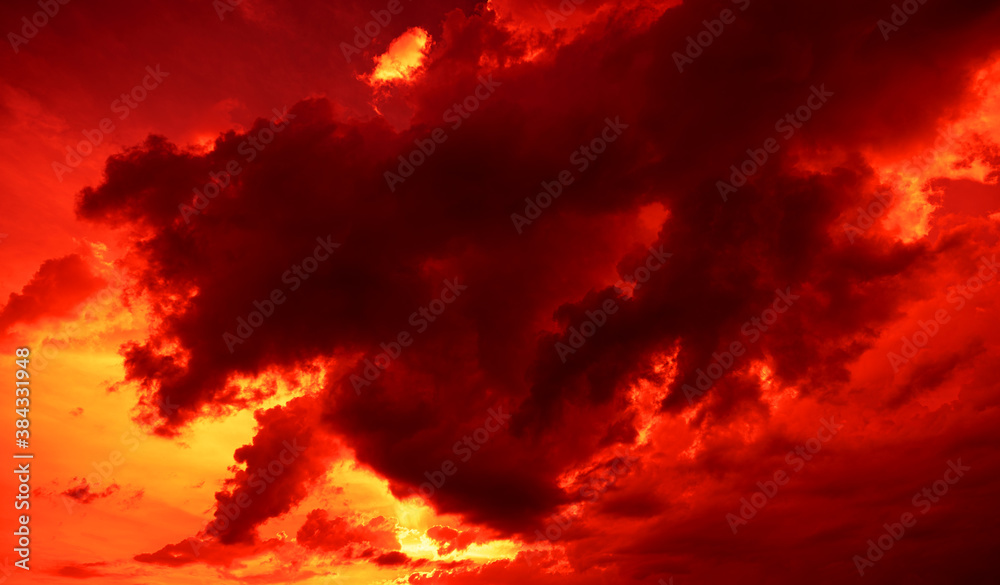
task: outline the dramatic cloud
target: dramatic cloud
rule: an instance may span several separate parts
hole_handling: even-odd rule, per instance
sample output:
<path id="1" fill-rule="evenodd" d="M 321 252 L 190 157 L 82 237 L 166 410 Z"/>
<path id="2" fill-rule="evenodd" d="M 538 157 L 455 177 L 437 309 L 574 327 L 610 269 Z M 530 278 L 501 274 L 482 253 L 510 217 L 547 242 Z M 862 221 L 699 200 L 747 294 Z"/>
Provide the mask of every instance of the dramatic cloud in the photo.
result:
<path id="1" fill-rule="evenodd" d="M 106 282 L 91 271 L 84 258 L 76 253 L 59 258 L 45 261 L 34 276 L 20 293 L 12 293 L 0 314 L 0 334 L 5 333 L 17 323 L 30 324 L 47 317 L 54 318 L 67 316 L 75 308 L 93 294 L 105 286 Z"/>
<path id="2" fill-rule="evenodd" d="M 337 552 L 352 544 L 398 552 L 400 544 L 394 533 L 394 526 L 388 519 L 378 516 L 359 526 L 342 517 L 331 519 L 325 510 L 316 509 L 309 513 L 306 521 L 298 531 L 296 537 L 298 542 L 308 548 L 331 552 Z"/>
<path id="3" fill-rule="evenodd" d="M 336 80 L 321 89 L 293 79 L 255 105 L 252 125 L 203 124 L 196 143 L 164 127 L 107 158 L 102 176 L 77 194 L 75 213 L 89 229 L 112 231 L 131 275 L 130 298 L 148 310 L 148 323 L 120 343 L 125 386 L 137 391 L 136 419 L 170 442 L 197 442 L 207 427 L 252 410 L 255 428 L 240 436 L 228 476 L 211 485 L 210 522 L 185 540 L 133 557 L 145 566 L 232 565 L 270 552 L 285 568 L 314 559 L 415 583 L 534 583 L 723 582 L 840 583 L 868 570 L 885 578 L 985 582 L 994 538 L 983 528 L 1000 519 L 990 498 L 1000 483 L 995 437 L 997 280 L 1000 77 L 1000 3 L 738 0 L 710 3 L 503 0 L 486 4 L 394 1 L 337 6 L 243 3 L 217 14 L 224 26 L 284 36 L 297 28 L 324 56 L 292 53 L 264 34 L 254 51 L 265 63 Z M 77 255 L 50 262 L 0 312 L 0 329 L 66 313 L 103 284 Z M 863 568 L 867 542 L 916 506 L 919 521 L 883 560 Z M 960 458 L 972 467 L 929 512 L 910 502 Z M 370 493 L 328 472 L 340 461 L 351 461 Z M 430 507 L 418 531 L 399 518 Z M 173 85 L 204 73 L 199 62 Z M 322 36 L 309 21 L 331 23 Z M 282 391 L 259 380 L 281 379 Z M 963 549 L 955 531 L 971 534 Z"/>

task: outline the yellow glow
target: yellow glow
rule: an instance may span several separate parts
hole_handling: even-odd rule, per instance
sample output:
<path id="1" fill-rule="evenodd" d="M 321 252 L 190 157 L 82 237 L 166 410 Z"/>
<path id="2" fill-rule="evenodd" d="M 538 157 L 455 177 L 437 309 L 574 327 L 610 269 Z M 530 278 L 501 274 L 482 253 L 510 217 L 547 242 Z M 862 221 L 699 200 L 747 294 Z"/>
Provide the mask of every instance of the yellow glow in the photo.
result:
<path id="1" fill-rule="evenodd" d="M 775 381 L 773 371 L 770 366 L 765 363 L 760 361 L 752 362 L 751 369 L 751 373 L 760 379 L 761 393 L 761 398 L 764 403 L 768 404 L 772 412 L 776 412 L 785 400 L 789 399 L 795 399 L 798 395 L 798 390 L 794 387 L 783 388 Z"/>
<path id="2" fill-rule="evenodd" d="M 700 432 L 692 442 L 689 448 L 686 449 L 680 453 L 679 458 L 681 457 L 693 460 L 699 451 L 703 450 L 704 448 Z"/>
<path id="3" fill-rule="evenodd" d="M 896 232 L 902 241 L 909 242 L 927 235 L 930 229 L 930 216 L 937 207 L 928 200 L 935 194 L 929 183 L 936 178 L 967 179 L 984 183 L 995 183 L 988 178 L 991 168 L 981 160 L 969 160 L 970 146 L 982 137 L 995 144 L 1000 140 L 1000 59 L 977 73 L 972 89 L 978 103 L 965 116 L 941 127 L 935 141 L 907 158 L 876 165 L 880 180 L 894 191 L 898 201 L 885 219 L 885 227 Z"/>
<path id="4" fill-rule="evenodd" d="M 629 398 L 637 413 L 637 423 L 638 433 L 637 444 L 645 444 L 650 440 L 651 432 L 660 415 L 660 406 L 668 392 L 668 388 L 678 373 L 676 359 L 680 349 L 679 345 L 669 354 L 665 353 L 657 356 L 653 369 L 655 373 L 663 375 L 665 379 L 662 384 L 653 384 L 645 379 L 631 388 Z"/>
<path id="5" fill-rule="evenodd" d="M 396 81 L 410 81 L 422 65 L 431 41 L 429 34 L 421 28 L 411 28 L 405 32 L 391 43 L 387 51 L 376 59 L 376 66 L 369 79 L 373 85 L 388 83 Z"/>

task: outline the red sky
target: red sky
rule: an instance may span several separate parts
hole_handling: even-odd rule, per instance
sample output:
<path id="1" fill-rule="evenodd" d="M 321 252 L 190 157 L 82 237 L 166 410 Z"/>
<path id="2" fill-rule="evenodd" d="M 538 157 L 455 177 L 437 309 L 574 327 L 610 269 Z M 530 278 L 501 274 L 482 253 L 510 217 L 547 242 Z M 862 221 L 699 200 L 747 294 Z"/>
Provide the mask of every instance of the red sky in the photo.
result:
<path id="1" fill-rule="evenodd" d="M 1000 3 L 731 1 L 701 2 L 566 0 L 303 2 L 272 0 L 41 4 L 17 0 L 0 7 L 7 47 L 0 51 L 0 194 L 0 346 L 31 348 L 31 571 L 19 569 L 9 536 L 0 582 L 162 584 L 226 583 L 541 585 L 768 583 L 995 583 L 1000 477 L 997 395 L 1000 204 Z M 18 522 L 9 503 L 1 516 L 5 530 Z"/>

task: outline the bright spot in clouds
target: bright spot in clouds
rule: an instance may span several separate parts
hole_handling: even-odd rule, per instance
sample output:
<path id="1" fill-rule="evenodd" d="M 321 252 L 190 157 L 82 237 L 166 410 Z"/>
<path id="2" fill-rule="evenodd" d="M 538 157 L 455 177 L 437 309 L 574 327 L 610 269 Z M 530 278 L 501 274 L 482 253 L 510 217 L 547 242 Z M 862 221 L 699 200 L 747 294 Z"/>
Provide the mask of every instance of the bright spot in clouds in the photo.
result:
<path id="1" fill-rule="evenodd" d="M 369 78 L 372 85 L 387 83 L 399 80 L 410 81 L 415 73 L 422 65 L 431 41 L 429 34 L 421 28 L 411 28 L 391 42 L 387 51 L 376 59 L 376 66 Z"/>

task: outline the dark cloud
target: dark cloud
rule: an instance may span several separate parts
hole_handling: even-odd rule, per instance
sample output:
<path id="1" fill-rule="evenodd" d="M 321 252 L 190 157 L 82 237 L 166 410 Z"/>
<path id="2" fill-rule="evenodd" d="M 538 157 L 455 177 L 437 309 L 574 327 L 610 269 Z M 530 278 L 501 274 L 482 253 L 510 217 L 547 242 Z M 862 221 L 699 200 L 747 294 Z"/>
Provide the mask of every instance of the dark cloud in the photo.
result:
<path id="1" fill-rule="evenodd" d="M 530 539 L 551 515 L 587 499 L 581 491 L 561 488 L 566 474 L 591 469 L 606 448 L 636 443 L 641 413 L 629 391 L 637 385 L 667 386 L 658 415 L 669 419 L 696 405 L 689 428 L 707 433 L 696 471 L 711 477 L 735 466 L 724 430 L 737 419 L 769 416 L 759 365 L 766 363 L 777 386 L 798 388 L 801 398 L 837 403 L 851 390 L 851 369 L 912 304 L 925 300 L 945 269 L 991 247 L 994 225 L 954 226 L 904 244 L 880 225 L 849 241 L 842 221 L 886 189 L 866 151 L 900 152 L 931 137 L 940 118 L 964 104 L 971 76 L 997 49 L 997 2 L 929 3 L 887 42 L 876 24 L 892 12 L 891 2 L 802 3 L 785 0 L 752 0 L 734 23 L 680 74 L 673 56 L 721 10 L 717 3 L 683 2 L 650 22 L 648 5 L 588 5 L 588 25 L 570 42 L 538 37 L 548 52 L 527 60 L 530 43 L 482 7 L 419 12 L 436 40 L 420 80 L 385 97 L 410 114 L 411 126 L 397 131 L 381 118 L 353 118 L 339 99 L 309 98 L 291 107 L 287 126 L 192 218 L 181 214 L 198 190 L 270 122 L 220 136 L 209 153 L 183 149 L 158 136 L 108 161 L 105 182 L 80 193 L 79 217 L 122 228 L 141 291 L 156 307 L 149 337 L 123 346 L 127 379 L 141 387 L 143 409 L 169 435 L 197 419 L 259 404 L 229 389 L 229 379 L 321 361 L 330 368 L 323 389 L 258 414 L 255 440 L 237 451 L 234 475 L 217 495 L 212 532 L 224 544 L 255 547 L 258 526 L 299 504 L 335 454 L 335 436 L 404 497 L 432 481 L 431 505 L 506 536 Z M 609 489 L 598 509 L 608 524 L 657 512 L 670 527 L 642 526 L 610 547 L 590 541 L 603 527 L 576 521 L 561 542 L 580 571 L 621 559 L 623 579 L 644 579 L 692 560 L 650 557 L 653 550 L 688 549 L 703 566 L 728 558 L 728 550 L 704 534 L 705 517 L 682 515 L 648 484 L 627 494 Z M 330 552 L 360 540 L 361 528 L 316 509 L 298 532 L 303 546 Z M 441 126 L 448 136 L 404 182 L 390 190 L 383 177 Z M 781 146 L 724 202 L 717 183 L 775 136 Z M 511 220 L 563 171 L 575 179 L 519 235 Z M 447 126 L 447 111 L 473 93 L 483 74 L 501 83 L 457 128 Z M 943 359 L 916 372 L 906 395 L 948 382 L 958 369 L 957 359 Z M 255 478 L 296 438 L 309 448 L 258 494 Z M 613 286 L 642 267 L 651 248 L 672 254 L 630 295 Z M 733 562 L 750 563 L 768 545 L 787 550 L 788 533 L 732 545 Z M 831 519 L 803 550 L 810 563 L 822 557 L 822 544 L 850 532 Z M 609 122 L 622 131 L 593 161 L 572 154 L 606 132 Z M 589 318 L 597 330 L 566 359 L 555 350 Z M 812 118 L 786 138 L 775 122 L 804 105 Z M 507 563 L 484 566 L 476 577 L 511 583 L 520 570 Z M 178 565 L 194 558 L 169 547 L 139 560 Z M 500 430 L 481 435 L 493 408 L 513 414 Z M 402 552 L 368 552 L 380 566 L 411 562 Z M 432 536 L 447 551 L 462 548 L 443 528 Z M 392 363 L 359 385 L 367 361 Z M 705 389 L 701 380 L 714 364 L 726 372 Z M 639 237 L 639 227 L 650 215 L 659 218 L 648 238 Z M 706 508 L 724 518 L 724 504 L 711 501 Z M 516 3 L 512 8 L 539 11 L 541 3 Z M 662 368 L 674 353 L 672 379 Z M 339 246 L 321 255 L 323 240 Z M 744 349 L 727 358 L 735 341 Z"/>
<path id="2" fill-rule="evenodd" d="M 107 564 L 103 562 L 92 562 L 94 563 L 72 564 L 67 564 L 63 565 L 54 571 L 54 574 L 63 577 L 74 579 L 87 579 L 105 576 L 105 573 L 94 567 L 102 567 Z"/>
<path id="3" fill-rule="evenodd" d="M 402 547 L 394 532 L 395 524 L 386 518 L 378 516 L 362 524 L 343 517 L 330 518 L 326 510 L 316 509 L 309 512 L 305 523 L 301 526 L 296 535 L 297 542 L 308 548 L 328 552 L 338 552 L 351 545 L 357 545 L 362 548 L 372 547 L 389 551 L 397 551 Z"/>
<path id="4" fill-rule="evenodd" d="M 444 526 L 434 526 L 427 530 L 427 536 L 440 544 L 438 551 L 438 555 L 445 555 L 455 551 L 461 551 L 465 550 L 472 544 L 486 540 L 485 536 L 475 530 L 460 531 Z"/>
<path id="5" fill-rule="evenodd" d="M 311 484 L 325 473 L 330 458 L 335 452 L 328 440 L 317 432 L 315 400 L 311 397 L 293 399 L 288 404 L 256 412 L 258 431 L 252 443 L 239 448 L 235 453 L 236 462 L 241 466 L 215 495 L 216 507 L 213 521 L 205 528 L 205 533 L 228 545 L 239 542 L 250 544 L 257 540 L 256 527 L 265 520 L 283 515 L 308 495 Z"/>
<path id="6" fill-rule="evenodd" d="M 13 326 L 19 323 L 30 324 L 45 318 L 56 318 L 68 316 L 76 307 L 107 284 L 102 278 L 93 272 L 85 259 L 78 254 L 71 254 L 66 256 L 45 261 L 20 293 L 12 293 L 0 313 L 0 334 L 6 333 Z"/>
<path id="7" fill-rule="evenodd" d="M 404 553 L 396 551 L 384 553 L 374 558 L 373 561 L 376 565 L 383 566 L 394 566 L 403 565 L 409 563 L 411 559 Z"/>
<path id="8" fill-rule="evenodd" d="M 218 567 L 228 567 L 244 558 L 263 554 L 280 548 L 282 543 L 275 539 L 269 540 L 248 545 L 241 543 L 226 545 L 219 543 L 217 539 L 195 538 L 188 538 L 177 543 L 169 544 L 154 552 L 138 554 L 134 558 L 137 562 L 168 567 L 179 567 L 195 563 L 203 563 Z"/>
<path id="9" fill-rule="evenodd" d="M 82 504 L 88 504 L 98 499 L 109 497 L 120 491 L 120 486 L 115 483 L 112 484 L 102 491 L 95 491 L 91 490 L 90 484 L 84 480 L 77 486 L 63 491 L 62 495 L 73 499 Z"/>

